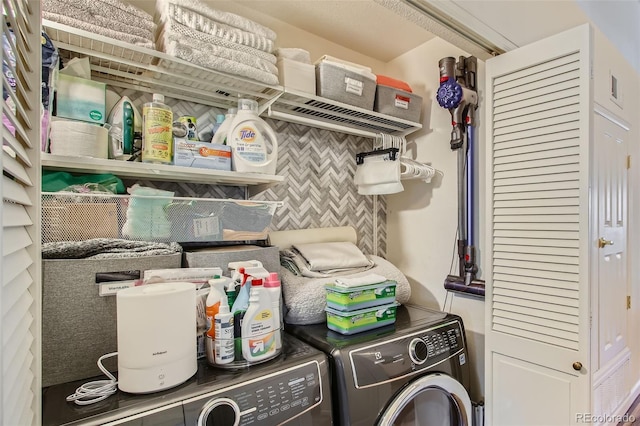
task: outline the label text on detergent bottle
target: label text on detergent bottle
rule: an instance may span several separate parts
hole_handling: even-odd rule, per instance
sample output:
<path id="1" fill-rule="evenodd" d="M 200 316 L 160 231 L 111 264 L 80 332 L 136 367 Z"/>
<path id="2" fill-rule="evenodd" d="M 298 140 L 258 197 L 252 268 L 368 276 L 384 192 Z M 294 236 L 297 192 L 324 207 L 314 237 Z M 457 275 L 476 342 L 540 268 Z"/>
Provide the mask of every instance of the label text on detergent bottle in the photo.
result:
<path id="1" fill-rule="evenodd" d="M 254 128 L 248 125 L 241 128 L 237 131 L 236 144 L 236 153 L 242 157 L 246 161 L 259 163 L 267 161 L 266 149 L 262 135 Z"/>
<path id="2" fill-rule="evenodd" d="M 170 163 L 173 158 L 172 151 L 173 139 L 171 123 L 172 123 L 172 111 L 159 108 L 147 107 L 143 109 L 143 119 L 144 143 L 142 156 L 144 161 L 149 161 L 166 163 Z"/>

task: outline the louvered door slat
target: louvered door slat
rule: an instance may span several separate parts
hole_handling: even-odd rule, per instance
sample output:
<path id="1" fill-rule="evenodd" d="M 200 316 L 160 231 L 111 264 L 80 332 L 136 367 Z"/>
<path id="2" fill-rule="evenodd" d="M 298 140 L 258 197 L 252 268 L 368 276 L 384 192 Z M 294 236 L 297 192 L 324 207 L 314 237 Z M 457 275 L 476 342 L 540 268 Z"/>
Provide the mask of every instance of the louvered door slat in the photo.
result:
<path id="1" fill-rule="evenodd" d="M 578 266 L 569 264 L 547 263 L 538 262 L 531 260 L 524 261 L 504 259 L 502 258 L 496 257 L 493 264 L 497 267 L 508 267 L 525 271 L 537 270 L 544 271 L 552 271 L 564 273 L 578 273 Z"/>
<path id="2" fill-rule="evenodd" d="M 575 52 L 567 55 L 563 55 L 550 61 L 546 61 L 533 65 L 495 77 L 494 81 L 494 85 L 496 88 L 505 87 L 510 84 L 513 86 L 518 86 L 520 82 L 530 80 L 532 76 L 537 76 L 544 72 L 546 76 L 553 75 L 554 71 L 556 75 L 561 67 L 565 66 L 568 64 L 574 64 L 574 69 L 579 69 L 579 59 Z"/>
<path id="3" fill-rule="evenodd" d="M 525 214 L 523 215 L 506 215 L 496 216 L 494 220 L 495 224 L 514 223 L 550 223 L 548 224 L 557 223 L 561 224 L 576 223 L 580 222 L 572 215 L 535 215 Z"/>
<path id="4" fill-rule="evenodd" d="M 33 263 L 33 259 L 29 254 L 27 250 L 19 250 L 19 251 L 12 253 L 5 257 L 4 257 L 7 263 L 5 264 L 13 266 L 10 268 L 3 268 L 2 274 L 3 282 L 8 283 L 14 280 L 21 272 L 29 267 Z"/>
<path id="5" fill-rule="evenodd" d="M 576 142 L 570 147 L 557 147 L 554 149 L 540 149 L 536 151 L 515 153 L 507 156 L 496 157 L 494 163 L 496 172 L 507 170 L 512 170 L 520 168 L 544 168 L 561 164 L 577 164 L 575 157 L 579 152 L 579 147 Z"/>
<path id="6" fill-rule="evenodd" d="M 522 101 L 517 101 L 504 105 L 493 108 L 495 114 L 505 114 L 512 113 L 517 116 L 520 112 L 520 111 L 535 107 L 538 105 L 544 105 L 560 101 L 573 99 L 580 94 L 578 88 L 576 87 L 564 91 L 549 93 L 545 95 L 539 96 L 533 99 L 529 99 Z"/>
<path id="7" fill-rule="evenodd" d="M 539 269 L 527 268 L 517 268 L 506 266 L 496 265 L 493 270 L 497 274 L 506 274 L 519 276 L 539 278 L 562 281 L 571 281 L 578 282 L 575 273 L 567 273 L 538 268 Z"/>
<path id="8" fill-rule="evenodd" d="M 525 300 L 530 301 L 534 301 L 542 303 L 574 307 L 578 308 L 578 303 L 577 299 L 563 296 L 558 296 L 536 292 L 529 292 L 528 296 Z M 496 286 L 494 289 L 494 295 L 498 296 L 499 295 L 514 299 L 519 298 L 522 294 L 522 288 L 513 287 L 507 288 Z M 528 291 L 528 289 L 524 291 Z"/>
<path id="9" fill-rule="evenodd" d="M 540 87 L 534 90 L 531 90 L 519 92 L 510 96 L 505 91 L 500 98 L 496 99 L 494 103 L 495 106 L 504 106 L 515 102 L 530 101 L 536 103 L 537 98 L 545 96 L 553 93 L 569 91 L 579 88 L 579 85 L 573 80 L 566 81 L 563 79 L 555 84 Z M 510 90 L 512 93 L 516 90 Z"/>
<path id="10" fill-rule="evenodd" d="M 571 159 L 558 159 L 558 165 L 549 165 L 545 167 L 527 167 L 532 164 L 520 163 L 512 165 L 511 170 L 502 170 L 494 172 L 494 177 L 497 184 L 506 182 L 512 185 L 515 181 L 517 184 L 528 183 L 537 181 L 547 181 L 556 177 L 560 178 L 558 175 L 562 175 L 561 178 L 571 179 L 571 177 L 565 174 L 579 172 L 579 164 L 575 163 L 570 163 Z M 503 167 L 497 166 L 498 169 L 507 168 L 502 165 Z M 529 177 L 529 181 L 524 179 Z M 561 164 L 568 162 L 570 164 Z M 520 168 L 516 167 L 520 164 Z"/>
<path id="11" fill-rule="evenodd" d="M 537 254 L 547 254 L 553 256 L 564 256 L 575 257 L 579 256 L 579 251 L 576 249 L 570 249 L 563 247 L 563 248 L 543 246 L 545 247 L 536 246 L 518 245 L 496 244 L 492 247 L 495 254 L 505 252 L 515 253 L 516 255 Z"/>
<path id="12" fill-rule="evenodd" d="M 554 73 L 548 73 L 544 79 L 540 78 L 536 75 L 534 78 L 528 77 L 521 80 L 517 80 L 515 84 L 504 85 L 496 82 L 494 86 L 494 94 L 496 101 L 500 100 L 509 99 L 516 97 L 524 93 L 534 93 L 549 87 L 554 87 L 565 83 L 569 83 L 573 86 L 578 84 L 576 80 L 579 74 L 578 68 L 564 72 Z"/>
<path id="13" fill-rule="evenodd" d="M 508 192 L 511 188 L 520 192 L 525 191 L 534 191 L 536 190 L 577 188 L 576 180 L 579 176 L 578 172 L 554 173 L 546 174 L 546 169 L 540 175 L 536 175 L 527 170 L 530 174 L 523 177 L 515 177 L 507 179 L 496 179 L 494 183 L 496 192 Z M 550 183 L 553 185 L 546 185 Z"/>
<path id="14" fill-rule="evenodd" d="M 526 307 L 505 304 L 501 304 L 501 309 L 497 313 L 501 315 L 507 315 L 510 313 L 521 315 L 526 315 L 535 318 L 546 318 L 553 321 L 563 322 L 565 323 L 578 325 L 575 316 L 554 312 L 547 311 Z"/>
<path id="15" fill-rule="evenodd" d="M 528 338 L 538 339 L 543 342 L 560 342 L 567 347 L 572 348 L 577 347 L 577 340 L 574 340 L 576 333 L 568 332 L 560 330 L 549 329 L 549 328 L 514 320 L 509 320 L 496 316 L 494 322 L 496 329 L 502 328 L 505 330 L 518 330 L 518 333 L 520 333 L 531 337 Z"/>
<path id="16" fill-rule="evenodd" d="M 517 132 L 518 133 L 507 133 L 494 136 L 494 144 L 498 144 L 513 141 L 518 141 L 523 140 L 527 141 L 534 138 L 540 138 L 549 136 L 556 137 L 562 133 L 578 130 L 580 129 L 579 122 L 567 122 L 545 127 L 546 128 L 538 128 L 530 130 Z"/>
<path id="17" fill-rule="evenodd" d="M 501 126 L 498 122 L 494 130 L 496 136 L 503 135 L 516 135 L 521 132 L 525 132 L 563 124 L 579 122 L 579 113 L 570 113 L 558 116 L 553 116 L 533 121 L 525 121 L 521 123 L 510 126 Z"/>
<path id="18" fill-rule="evenodd" d="M 545 311 L 552 312 L 574 316 L 578 314 L 578 309 L 574 307 L 551 304 L 530 300 L 523 298 L 516 298 L 500 295 L 496 295 L 494 299 L 494 315 L 502 309 L 501 307 L 508 304 L 513 310 L 516 307 L 521 307 L 535 309 L 541 311 Z"/>
<path id="19" fill-rule="evenodd" d="M 503 221 L 501 222 L 496 222 L 494 229 L 497 230 L 529 230 L 546 231 L 550 230 L 561 231 L 579 231 L 579 224 L 572 222 L 566 223 L 550 222 L 541 222 L 507 221 Z M 526 205 L 521 207 L 526 209 Z"/>
<path id="20" fill-rule="evenodd" d="M 33 222 L 26 211 L 24 206 L 18 204 L 6 202 L 2 206 L 2 219 L 3 227 L 15 227 L 22 226 L 22 227 L 31 225 Z"/>
<path id="21" fill-rule="evenodd" d="M 31 245 L 32 241 L 30 237 L 23 227 L 17 227 L 15 228 L 9 228 L 5 230 L 2 237 L 3 243 L 3 255 L 6 256 L 19 250 L 27 247 Z"/>
<path id="22" fill-rule="evenodd" d="M 523 125 L 562 116 L 570 116 L 574 114 L 577 102 L 570 103 L 567 105 L 558 105 L 553 108 L 549 105 L 545 105 L 545 109 L 541 109 L 540 106 L 533 106 L 526 111 L 521 111 L 511 110 L 511 113 L 500 114 L 500 121 L 496 120 L 494 127 L 497 129 L 507 127 L 515 128 L 513 126 Z"/>
<path id="23" fill-rule="evenodd" d="M 578 259 L 575 257 L 563 255 L 562 256 L 525 253 L 518 251 L 501 251 L 495 248 L 495 259 L 523 260 L 521 261 L 544 263 L 577 265 L 579 264 Z"/>
<path id="24" fill-rule="evenodd" d="M 511 193 L 503 194 L 505 193 L 494 194 L 493 199 L 495 201 L 529 199 L 537 199 L 546 198 L 550 199 L 557 198 L 571 198 L 579 196 L 579 191 L 576 189 L 569 189 L 567 190 L 559 190 L 537 191 L 521 192 L 515 193 Z"/>
<path id="25" fill-rule="evenodd" d="M 542 206 L 575 206 L 579 204 L 575 199 L 557 198 L 552 198 L 550 199 L 520 199 L 514 200 L 496 201 L 494 205 L 495 208 L 522 208 Z"/>
<path id="26" fill-rule="evenodd" d="M 11 201 L 11 202 L 28 206 L 32 204 L 32 202 L 24 186 L 21 185 L 17 182 L 5 176 L 2 176 L 2 196 L 5 201 Z M 6 205 L 7 203 L 3 203 Z"/>
<path id="27" fill-rule="evenodd" d="M 497 281 L 496 289 L 505 290 L 498 294 L 508 295 L 507 291 L 525 291 L 535 295 L 545 295 L 565 299 L 576 299 L 577 295 L 575 286 L 571 283 L 566 283 L 565 287 L 560 283 L 554 283 L 550 286 L 518 282 L 522 280 L 516 279 L 512 281 Z M 534 300 L 543 300 L 538 298 Z"/>
<path id="28" fill-rule="evenodd" d="M 571 132 L 565 132 L 566 136 L 547 138 L 546 142 L 540 142 L 542 141 L 527 144 L 517 145 L 507 142 L 495 145 L 495 161 L 498 161 L 499 158 L 530 153 L 534 153 L 557 149 L 574 147 L 579 145 L 579 139 Z"/>
<path id="29" fill-rule="evenodd" d="M 31 168 L 32 164 L 25 149 L 13 135 L 9 132 L 3 132 L 3 140 L 4 144 L 13 150 L 17 156 L 26 166 Z"/>
<path id="30" fill-rule="evenodd" d="M 494 285 L 502 287 L 509 287 L 513 284 L 517 285 L 520 284 L 525 284 L 542 287 L 546 289 L 551 288 L 555 288 L 565 290 L 577 291 L 578 287 L 576 282 L 567 281 L 563 281 L 556 278 L 551 279 L 549 278 L 528 276 L 516 273 L 517 274 L 502 273 L 498 271 L 492 276 L 495 282 Z"/>
<path id="31" fill-rule="evenodd" d="M 506 311 L 502 311 L 497 315 L 500 317 L 509 320 L 513 320 L 539 326 L 573 333 L 577 333 L 578 329 L 578 325 L 536 316 L 533 316 Z"/>
<path id="32" fill-rule="evenodd" d="M 14 158 L 8 154 L 3 149 L 2 156 L 2 162 L 4 171 L 12 176 L 16 179 L 22 184 L 31 187 L 32 183 L 23 165 L 21 164 Z"/>

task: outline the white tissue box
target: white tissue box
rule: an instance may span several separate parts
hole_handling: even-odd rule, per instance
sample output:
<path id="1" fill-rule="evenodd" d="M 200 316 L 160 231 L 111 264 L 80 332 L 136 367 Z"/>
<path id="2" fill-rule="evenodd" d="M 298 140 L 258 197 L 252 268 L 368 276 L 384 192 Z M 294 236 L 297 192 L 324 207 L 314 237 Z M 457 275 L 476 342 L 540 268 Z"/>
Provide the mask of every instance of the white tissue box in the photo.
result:
<path id="1" fill-rule="evenodd" d="M 104 125 L 106 116 L 106 84 L 59 73 L 56 85 L 56 116 L 66 118 Z"/>
<path id="2" fill-rule="evenodd" d="M 286 58 L 278 58 L 277 65 L 280 85 L 284 86 L 285 88 L 315 95 L 316 91 L 315 69 L 314 65 L 296 61 Z"/>
<path id="3" fill-rule="evenodd" d="M 178 138 L 174 138 L 174 165 L 179 166 L 231 171 L 231 147 L 226 145 L 214 144 L 206 142 L 201 142 Z"/>

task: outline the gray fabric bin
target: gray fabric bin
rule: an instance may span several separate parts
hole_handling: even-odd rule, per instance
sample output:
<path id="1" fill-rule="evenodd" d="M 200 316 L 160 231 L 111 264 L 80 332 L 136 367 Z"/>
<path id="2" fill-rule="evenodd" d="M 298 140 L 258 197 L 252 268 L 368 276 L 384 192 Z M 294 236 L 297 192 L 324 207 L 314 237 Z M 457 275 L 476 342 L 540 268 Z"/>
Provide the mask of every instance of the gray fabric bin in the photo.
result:
<path id="1" fill-rule="evenodd" d="M 46 259 L 42 261 L 43 288 L 42 303 L 42 387 L 103 375 L 97 366 L 97 361 L 100 356 L 117 351 L 117 317 L 115 296 L 99 296 L 98 274 L 125 275 L 142 277 L 144 271 L 150 269 L 177 268 L 181 266 L 181 252 L 176 254 L 122 259 Z M 117 368 L 117 356 L 104 361 L 108 370 L 113 371 Z"/>
<path id="2" fill-rule="evenodd" d="M 374 111 L 413 122 L 418 122 L 420 119 L 420 115 L 422 107 L 422 97 L 396 88 L 382 85 L 377 85 L 374 106 Z"/>
<path id="3" fill-rule="evenodd" d="M 372 111 L 374 102 L 376 86 L 376 79 L 364 75 L 341 67 L 333 64 L 322 61 L 316 65 L 316 87 L 317 95 L 333 100 Z"/>
<path id="4" fill-rule="evenodd" d="M 204 249 L 186 250 L 183 254 L 183 263 L 184 267 L 194 268 L 213 267 L 221 267 L 224 276 L 231 276 L 227 265 L 232 262 L 255 260 L 262 262 L 264 268 L 270 272 L 278 272 L 280 269 L 280 264 L 279 251 L 278 247 L 265 247 L 253 245 L 236 245 L 232 246 L 214 247 Z"/>

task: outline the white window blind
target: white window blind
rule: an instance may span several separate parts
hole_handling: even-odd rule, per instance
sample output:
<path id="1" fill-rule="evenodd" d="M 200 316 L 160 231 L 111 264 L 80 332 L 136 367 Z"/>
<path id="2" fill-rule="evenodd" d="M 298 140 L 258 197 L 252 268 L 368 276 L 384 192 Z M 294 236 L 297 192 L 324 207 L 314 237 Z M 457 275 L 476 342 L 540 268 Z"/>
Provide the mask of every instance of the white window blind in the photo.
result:
<path id="1" fill-rule="evenodd" d="M 579 265 L 580 111 L 580 72 L 579 53 L 567 55 L 501 76 L 493 81 L 494 107 L 492 124 L 494 137 L 493 156 L 493 283 L 492 327 L 495 331 L 570 349 L 578 350 L 579 314 Z"/>
<path id="2" fill-rule="evenodd" d="M 3 0 L 4 23 L 3 36 L 7 43 L 2 51 L 3 64 L 9 65 L 12 79 L 3 73 L 2 81 L 3 91 L 9 97 L 2 101 L 3 123 L 2 129 L 3 149 L 0 159 L 3 175 L 0 184 L 2 225 L 0 239 L 2 258 L 0 297 L 0 340 L 2 347 L 0 354 L 0 425 L 29 425 L 41 423 L 40 334 L 41 267 L 40 262 L 40 124 L 41 84 L 40 2 L 36 0 Z"/>

